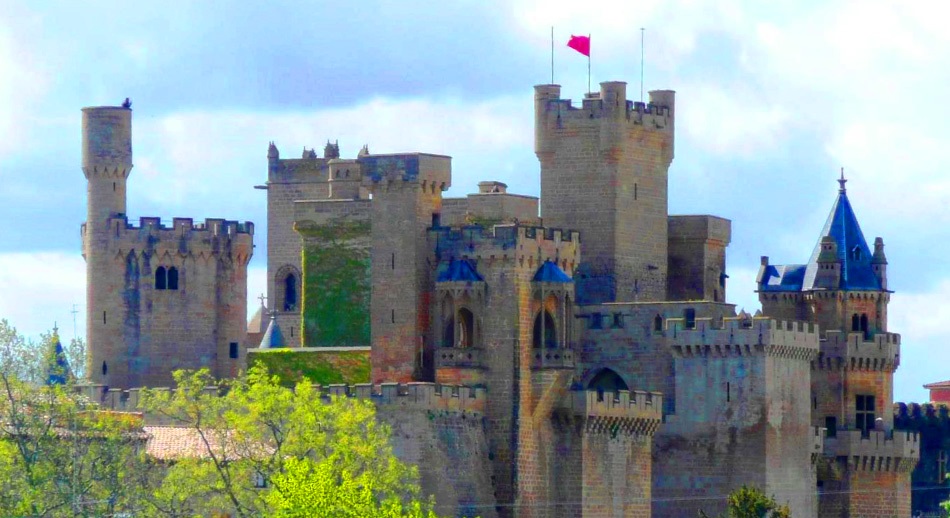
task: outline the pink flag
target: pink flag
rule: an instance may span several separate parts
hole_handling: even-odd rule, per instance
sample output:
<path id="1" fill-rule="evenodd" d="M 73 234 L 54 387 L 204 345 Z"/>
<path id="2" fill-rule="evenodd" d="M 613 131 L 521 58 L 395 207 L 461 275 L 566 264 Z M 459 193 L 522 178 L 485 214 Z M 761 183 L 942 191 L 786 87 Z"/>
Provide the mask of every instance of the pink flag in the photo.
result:
<path id="1" fill-rule="evenodd" d="M 586 56 L 590 57 L 590 36 L 578 36 L 572 35 L 567 45 L 569 47 L 573 49 Z"/>

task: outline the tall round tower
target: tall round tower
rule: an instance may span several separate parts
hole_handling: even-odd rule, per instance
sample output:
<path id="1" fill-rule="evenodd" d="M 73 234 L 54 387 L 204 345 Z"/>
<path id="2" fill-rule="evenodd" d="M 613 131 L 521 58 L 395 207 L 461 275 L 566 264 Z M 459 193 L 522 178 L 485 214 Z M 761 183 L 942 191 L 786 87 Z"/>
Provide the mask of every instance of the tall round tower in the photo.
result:
<path id="1" fill-rule="evenodd" d="M 132 168 L 131 131 L 131 109 L 123 107 L 87 107 L 82 110 L 82 168 L 87 181 L 87 219 L 82 228 L 83 252 L 87 265 L 87 372 L 92 382 L 110 385 L 110 380 L 124 380 L 128 375 L 128 351 L 123 351 L 123 317 L 120 313 L 124 287 L 119 276 L 114 275 L 113 237 L 125 230 L 126 192 L 126 180 Z"/>

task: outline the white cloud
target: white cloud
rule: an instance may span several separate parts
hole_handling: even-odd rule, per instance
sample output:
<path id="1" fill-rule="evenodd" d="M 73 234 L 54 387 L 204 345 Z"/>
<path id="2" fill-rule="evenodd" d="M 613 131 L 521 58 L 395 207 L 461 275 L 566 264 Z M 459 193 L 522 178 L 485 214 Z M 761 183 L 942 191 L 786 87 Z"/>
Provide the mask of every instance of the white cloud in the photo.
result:
<path id="1" fill-rule="evenodd" d="M 950 374 L 947 367 L 950 363 L 950 348 L 945 347 L 947 322 L 950 322 L 950 279 L 945 278 L 933 284 L 929 291 L 913 293 L 896 293 L 889 304 L 888 329 L 902 334 L 901 366 L 895 375 L 895 401 L 925 401 L 929 395 L 922 387 L 922 384 L 950 379 Z"/>
<path id="2" fill-rule="evenodd" d="M 31 107 L 41 98 L 47 87 L 47 79 L 37 66 L 35 56 L 26 45 L 16 39 L 11 29 L 0 23 L 0 79 L 0 116 L 0 157 L 7 153 L 15 151 L 27 142 L 31 126 L 28 122 L 32 114 Z"/>
<path id="3" fill-rule="evenodd" d="M 75 332 L 78 337 L 85 337 L 85 293 L 86 271 L 85 261 L 79 253 L 57 252 L 0 253 L 0 282 L 4 295 L 0 297 L 0 319 L 6 319 L 22 333 L 29 337 L 38 338 L 40 333 L 48 331 L 56 324 L 64 338 L 73 338 L 73 304 L 77 312 Z M 257 297 L 266 291 L 266 266 L 248 268 L 248 319 L 261 304 Z"/>
<path id="4" fill-rule="evenodd" d="M 788 132 L 787 126 L 791 118 L 788 109 L 781 105 L 771 105 L 753 93 L 740 88 L 726 89 L 712 83 L 691 83 L 677 87 L 677 125 L 681 137 L 689 139 L 691 146 L 714 155 L 748 158 L 758 153 L 765 153 L 781 145 Z"/>
<path id="5" fill-rule="evenodd" d="M 57 323 L 64 338 L 73 338 L 73 303 L 79 312 L 76 316 L 76 334 L 82 338 L 85 334 L 85 285 L 86 269 L 84 260 L 78 251 L 73 253 L 61 252 L 29 252 L 0 254 L 0 284 L 3 288 L 3 294 L 0 298 L 0 318 L 5 318 L 22 333 L 37 339 L 40 333 L 50 330 Z"/>
<path id="6" fill-rule="evenodd" d="M 362 144 L 367 143 L 372 153 L 415 151 L 452 155 L 458 172 L 458 162 L 477 161 L 486 156 L 497 156 L 500 162 L 512 150 L 532 146 L 532 124 L 531 97 L 503 98 L 473 103 L 457 99 L 430 100 L 420 99 L 400 101 L 378 98 L 354 107 L 295 113 L 184 112 L 135 123 L 136 172 L 139 176 L 130 180 L 130 189 L 156 203 L 180 205 L 186 200 L 216 198 L 227 187 L 230 203 L 260 204 L 262 198 L 249 187 L 266 180 L 266 151 L 268 141 L 275 141 L 283 158 L 299 158 L 303 147 L 316 148 L 319 155 L 327 138 L 340 140 L 343 156 L 354 156 Z M 456 184 L 478 181 L 456 175 Z"/>

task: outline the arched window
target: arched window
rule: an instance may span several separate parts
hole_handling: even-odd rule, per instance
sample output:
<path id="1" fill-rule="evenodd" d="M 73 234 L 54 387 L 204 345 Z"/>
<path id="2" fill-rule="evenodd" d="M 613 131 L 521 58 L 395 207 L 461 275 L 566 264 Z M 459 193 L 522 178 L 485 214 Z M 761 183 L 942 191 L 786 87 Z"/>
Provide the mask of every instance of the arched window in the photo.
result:
<path id="1" fill-rule="evenodd" d="M 852 332 L 858 332 L 860 329 L 860 320 L 858 315 L 857 314 L 853 314 L 852 319 Z"/>
<path id="2" fill-rule="evenodd" d="M 656 332 L 662 332 L 663 328 L 663 321 L 662 317 L 658 314 L 654 317 L 653 326 L 653 330 Z"/>
<path id="3" fill-rule="evenodd" d="M 167 289 L 172 290 L 178 290 L 179 278 L 178 271 L 176 267 L 170 267 L 167 271 Z"/>
<path id="4" fill-rule="evenodd" d="M 862 314 L 860 318 L 860 329 L 864 334 L 866 338 L 869 337 L 869 322 L 867 314 Z"/>
<path id="5" fill-rule="evenodd" d="M 165 290 L 167 287 L 167 275 L 165 267 L 159 266 L 155 272 L 155 290 Z"/>
<path id="6" fill-rule="evenodd" d="M 605 368 L 598 372 L 588 383 L 587 390 L 596 390 L 598 394 L 598 399 L 602 401 L 604 392 L 616 392 L 619 390 L 629 390 L 628 386 L 616 372 L 610 369 Z"/>
<path id="7" fill-rule="evenodd" d="M 533 330 L 533 337 L 532 344 L 534 348 L 541 348 L 543 343 L 544 348 L 557 348 L 557 334 L 554 320 L 552 315 L 546 310 L 542 310 L 536 317 Z"/>
<path id="8" fill-rule="evenodd" d="M 289 273 L 284 279 L 284 290 L 283 311 L 292 311 L 296 310 L 297 302 L 297 278 L 293 273 Z"/>
<path id="9" fill-rule="evenodd" d="M 470 347 L 474 345 L 474 315 L 468 308 L 461 308 L 458 313 L 458 333 L 456 347 Z"/>

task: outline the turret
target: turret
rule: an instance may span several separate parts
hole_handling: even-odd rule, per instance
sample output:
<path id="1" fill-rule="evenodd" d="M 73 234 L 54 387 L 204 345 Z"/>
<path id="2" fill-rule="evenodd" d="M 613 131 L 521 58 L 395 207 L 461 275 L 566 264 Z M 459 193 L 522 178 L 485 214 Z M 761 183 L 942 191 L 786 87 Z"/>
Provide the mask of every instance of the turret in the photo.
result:
<path id="1" fill-rule="evenodd" d="M 887 279 L 886 272 L 887 260 L 884 251 L 884 245 L 882 237 L 875 237 L 874 250 L 871 263 L 874 272 L 881 285 L 881 290 L 887 290 Z"/>
<path id="2" fill-rule="evenodd" d="M 92 381 L 109 385 L 112 378 L 125 380 L 128 365 L 125 359 L 122 336 L 122 317 L 114 310 L 119 304 L 125 286 L 120 284 L 113 271 L 114 250 L 112 236 L 125 228 L 126 196 L 126 180 L 132 168 L 131 121 L 131 109 L 124 107 L 90 107 L 82 109 L 82 169 L 87 181 L 87 219 L 82 231 L 84 253 L 87 269 L 87 341 L 89 353 L 87 357 L 87 371 Z"/>
<path id="3" fill-rule="evenodd" d="M 339 158 L 340 155 L 338 142 L 330 143 L 328 140 L 324 150 L 324 158 L 328 160 L 333 159 Z"/>
<path id="4" fill-rule="evenodd" d="M 88 210 L 87 223 L 97 230 L 101 228 L 108 218 L 117 214 L 124 214 L 126 210 L 126 180 L 132 168 L 131 127 L 131 109 L 120 107 L 90 107 L 83 109 L 82 136 L 82 169 L 88 181 Z"/>
<path id="5" fill-rule="evenodd" d="M 832 236 L 826 235 L 821 238 L 819 255 L 817 259 L 818 268 L 816 273 L 815 282 L 815 288 L 831 290 L 836 290 L 840 288 L 841 274 L 841 262 L 838 257 L 837 248 L 837 244 Z"/>
<path id="6" fill-rule="evenodd" d="M 432 343 L 427 336 L 429 317 L 429 294 L 433 289 L 429 261 L 431 249 L 427 239 L 427 231 L 441 211 L 442 192 L 449 188 L 451 180 L 451 157 L 413 153 L 393 155 L 372 155 L 358 159 L 362 172 L 362 185 L 372 193 L 371 260 L 371 297 L 372 383 L 426 381 L 434 378 Z"/>
<path id="7" fill-rule="evenodd" d="M 269 144 L 267 156 L 268 160 L 268 169 L 270 174 L 273 174 L 277 170 L 280 157 L 279 151 L 274 142 L 272 140 Z"/>
<path id="8" fill-rule="evenodd" d="M 577 301 L 582 304 L 618 301 L 659 301 L 667 298 L 668 242 L 668 169 L 673 157 L 674 92 L 663 90 L 650 92 L 650 104 L 628 100 L 625 81 L 602 82 L 599 92 L 587 95 L 579 108 L 572 105 L 570 99 L 562 99 L 560 85 L 539 85 L 535 87 L 535 150 L 541 166 L 541 212 L 545 225 L 579 230 L 584 244 L 584 263 L 578 268 Z"/>

